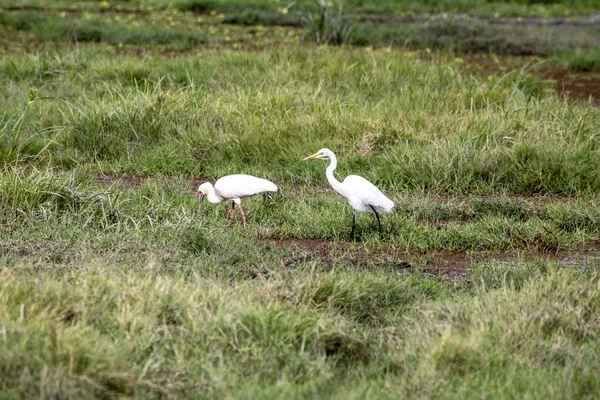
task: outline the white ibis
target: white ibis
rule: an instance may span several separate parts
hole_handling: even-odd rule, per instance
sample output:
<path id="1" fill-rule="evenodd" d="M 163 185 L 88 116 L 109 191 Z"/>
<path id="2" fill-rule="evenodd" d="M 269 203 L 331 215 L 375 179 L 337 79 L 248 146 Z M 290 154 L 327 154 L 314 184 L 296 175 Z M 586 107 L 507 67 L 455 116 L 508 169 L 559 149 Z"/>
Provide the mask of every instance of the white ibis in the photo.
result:
<path id="1" fill-rule="evenodd" d="M 350 241 L 354 236 L 356 212 L 374 212 L 377 219 L 381 238 L 382 232 L 379 216 L 381 212 L 390 213 L 395 204 L 389 199 L 375 186 L 363 177 L 355 175 L 350 175 L 345 178 L 343 182 L 338 181 L 333 174 L 337 166 L 337 160 L 335 154 L 329 149 L 324 148 L 312 155 L 305 158 L 303 160 L 328 158 L 332 161 L 326 170 L 326 176 L 330 184 L 336 192 L 345 197 L 350 205 L 353 209 L 353 214 L 352 229 L 350 235 Z"/>
<path id="2" fill-rule="evenodd" d="M 227 226 L 230 227 L 233 221 L 235 214 L 235 205 L 237 204 L 241 213 L 244 229 L 246 226 L 246 216 L 241 205 L 241 198 L 252 196 L 264 192 L 276 192 L 278 189 L 275 184 L 267 180 L 248 175 L 240 174 L 231 175 L 225 176 L 217 180 L 214 186 L 209 182 L 202 183 L 198 188 L 198 196 L 199 200 L 198 213 L 200 215 L 203 200 L 205 196 L 211 204 L 218 204 L 227 200 L 232 200 L 231 215 Z"/>

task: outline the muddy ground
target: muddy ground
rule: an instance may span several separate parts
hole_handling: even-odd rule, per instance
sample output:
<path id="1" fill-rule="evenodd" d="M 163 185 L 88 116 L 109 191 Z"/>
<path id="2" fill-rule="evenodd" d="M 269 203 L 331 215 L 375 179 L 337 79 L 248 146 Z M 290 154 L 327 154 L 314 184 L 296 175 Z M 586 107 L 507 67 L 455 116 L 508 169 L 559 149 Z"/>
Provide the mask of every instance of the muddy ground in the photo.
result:
<path id="1" fill-rule="evenodd" d="M 569 70 L 549 62 L 545 59 L 537 57 L 529 57 L 477 55 L 463 55 L 464 63 L 462 67 L 462 72 L 483 76 L 495 74 L 504 74 L 522 69 L 527 72 L 537 75 L 541 80 L 540 84 L 551 86 L 564 100 L 575 100 L 590 101 L 600 107 L 600 74 L 591 72 L 581 72 Z"/>
<path id="2" fill-rule="evenodd" d="M 384 244 L 371 244 L 332 242 L 313 240 L 291 239 L 269 240 L 279 248 L 290 251 L 290 255 L 285 264 L 289 268 L 293 268 L 300 263 L 311 262 L 325 268 L 330 268 L 338 264 L 360 267 L 374 266 L 387 268 L 401 272 L 412 272 L 416 270 L 427 275 L 438 277 L 454 282 L 469 280 L 472 274 L 472 267 L 479 264 L 493 262 L 514 264 L 520 261 L 544 258 L 553 260 L 566 268 L 587 268 L 600 266 L 600 242 L 590 244 L 583 250 L 567 252 L 541 253 L 506 252 L 470 252 L 432 251 L 423 252 L 407 251 Z"/>

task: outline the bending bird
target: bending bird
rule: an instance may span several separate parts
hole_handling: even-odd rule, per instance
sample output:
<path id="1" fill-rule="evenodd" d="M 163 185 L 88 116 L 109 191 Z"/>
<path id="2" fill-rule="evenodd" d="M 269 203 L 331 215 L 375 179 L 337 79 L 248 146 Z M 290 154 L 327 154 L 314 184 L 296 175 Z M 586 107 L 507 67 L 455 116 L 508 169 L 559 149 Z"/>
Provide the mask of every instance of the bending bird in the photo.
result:
<path id="1" fill-rule="evenodd" d="M 233 221 L 235 214 L 235 205 L 237 204 L 241 214 L 244 228 L 246 228 L 247 223 L 246 216 L 241 205 L 241 198 L 252 196 L 264 192 L 277 192 L 278 188 L 275 184 L 267 180 L 248 175 L 240 174 L 231 175 L 225 176 L 217 180 L 214 186 L 209 182 L 202 183 L 198 188 L 198 193 L 199 203 L 197 212 L 200 214 L 204 197 L 206 197 L 210 203 L 215 204 L 228 200 L 232 201 L 231 215 L 227 226 L 230 227 Z"/>
<path id="2" fill-rule="evenodd" d="M 330 164 L 326 170 L 326 176 L 330 184 L 336 192 L 345 197 L 350 205 L 353 209 L 353 216 L 352 227 L 350 235 L 350 241 L 354 236 L 356 212 L 374 212 L 379 226 L 380 237 L 382 237 L 382 231 L 380 222 L 379 213 L 390 213 L 395 204 L 389 199 L 375 186 L 363 177 L 355 175 L 350 175 L 345 178 L 343 182 L 338 181 L 333 174 L 337 166 L 337 160 L 335 154 L 329 149 L 324 148 L 312 155 L 305 158 L 303 160 L 330 158 Z"/>

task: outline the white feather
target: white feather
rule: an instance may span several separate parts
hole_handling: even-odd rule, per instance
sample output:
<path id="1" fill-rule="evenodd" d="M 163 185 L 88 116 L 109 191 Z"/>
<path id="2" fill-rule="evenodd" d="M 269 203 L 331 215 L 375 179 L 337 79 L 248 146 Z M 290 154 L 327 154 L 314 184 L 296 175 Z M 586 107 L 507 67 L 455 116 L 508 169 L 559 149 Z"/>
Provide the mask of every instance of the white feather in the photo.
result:
<path id="1" fill-rule="evenodd" d="M 237 204 L 241 214 L 244 227 L 246 227 L 246 217 L 241 205 L 241 198 L 252 196 L 266 191 L 273 192 L 277 192 L 278 188 L 275 184 L 267 180 L 248 175 L 240 174 L 236 174 L 223 177 L 217 180 L 214 186 L 209 182 L 202 183 L 198 188 L 198 215 L 200 215 L 204 198 L 206 197 L 209 202 L 213 204 L 218 204 L 227 200 L 232 200 L 232 210 L 228 226 L 232 223 L 235 213 L 235 207 L 234 203 Z"/>
<path id="2" fill-rule="evenodd" d="M 333 189 L 341 195 L 345 197 L 353 209 L 358 212 L 373 212 L 373 208 L 377 213 L 382 212 L 390 213 L 395 203 L 388 198 L 375 186 L 363 177 L 355 175 L 351 175 L 345 178 L 343 182 L 338 181 L 333 174 L 337 166 L 337 159 L 334 153 L 328 149 L 322 149 L 312 156 L 308 157 L 304 159 L 321 158 L 330 158 L 330 164 L 326 170 L 326 176 Z"/>
<path id="3" fill-rule="evenodd" d="M 334 172 L 337 166 L 337 159 L 334 153 L 328 149 L 321 149 L 315 154 L 305 158 L 304 160 L 319 158 L 330 158 L 330 164 L 326 170 L 326 177 L 333 189 L 338 193 L 346 198 L 348 202 L 354 210 L 352 228 L 350 234 L 351 240 L 354 236 L 356 212 L 374 212 L 376 216 L 379 228 L 380 236 L 382 238 L 382 230 L 380 222 L 379 213 L 384 212 L 389 214 L 394 206 L 394 202 L 389 199 L 375 186 L 370 182 L 361 176 L 353 175 L 347 176 L 342 183 L 334 177 Z"/>
<path id="4" fill-rule="evenodd" d="M 240 174 L 236 174 L 234 175 L 228 175 L 217 180 L 214 186 L 215 189 L 218 194 L 225 199 L 239 199 L 255 195 L 264 192 L 277 192 L 278 188 L 275 184 L 265 179 L 255 177 L 250 175 Z"/>
<path id="5" fill-rule="evenodd" d="M 355 175 L 351 175 L 346 177 L 342 183 L 345 194 L 341 194 L 347 198 L 349 203 L 356 211 L 363 212 L 372 212 L 371 206 L 378 212 L 390 213 L 395 203 L 388 198 L 375 186 L 363 177 Z"/>

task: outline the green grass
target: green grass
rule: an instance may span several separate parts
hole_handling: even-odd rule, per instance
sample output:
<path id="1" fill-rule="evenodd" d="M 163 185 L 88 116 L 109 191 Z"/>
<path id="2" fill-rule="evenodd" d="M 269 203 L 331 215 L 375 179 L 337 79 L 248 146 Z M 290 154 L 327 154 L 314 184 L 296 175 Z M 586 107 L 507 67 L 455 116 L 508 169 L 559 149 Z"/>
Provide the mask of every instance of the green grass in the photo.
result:
<path id="1" fill-rule="evenodd" d="M 490 24 L 486 22 L 460 19 L 446 18 L 424 23 L 420 22 L 388 23 L 368 22 L 356 24 L 348 43 L 359 45 L 383 45 L 402 46 L 412 48 L 437 48 L 460 53 L 491 53 L 509 55 L 526 55 L 553 56 L 561 52 L 572 54 L 574 48 L 582 52 L 597 48 L 597 30 L 593 27 L 544 27 L 524 25 L 500 24 Z M 589 54 L 589 59 L 596 59 L 594 54 Z"/>
<path id="2" fill-rule="evenodd" d="M 534 55 L 572 60 L 566 64 L 576 70 L 597 71 L 599 38 L 597 29 L 592 24 L 559 26 L 520 23 L 520 19 L 507 22 L 495 15 L 491 23 L 487 20 L 453 12 L 418 15 L 379 15 L 374 11 L 364 15 L 354 8 L 341 9 L 335 6 L 307 7 L 299 4 L 288 8 L 275 3 L 253 2 L 241 11 L 237 5 L 226 1 L 217 3 L 193 2 L 180 4 L 178 8 L 137 5 L 125 3 L 126 8 L 101 8 L 102 13 L 85 7 L 86 3 L 82 3 L 76 8 L 11 9 L 0 13 L 0 25 L 15 30 L 25 36 L 27 46 L 34 39 L 39 41 L 88 42 L 122 46 L 140 46 L 171 51 L 188 51 L 201 46 L 263 47 L 302 40 L 334 44 L 346 43 L 361 46 L 389 46 L 418 49 L 442 49 L 453 52 L 490 53 L 509 55 Z M 5 46 L 20 48 L 10 39 Z"/>
<path id="3" fill-rule="evenodd" d="M 276 267 L 269 279 L 224 281 L 206 276 L 200 266 L 187 276 L 180 271 L 168 272 L 151 260 L 131 269 L 89 261 L 76 268 L 42 271 L 33 266 L 19 264 L 3 271 L 2 294 L 3 351 L 0 356 L 1 388 L 7 396 L 130 396 L 141 397 L 199 395 L 206 397 L 287 396 L 368 397 L 477 395 L 506 396 L 517 393 L 526 397 L 542 394 L 551 397 L 593 397 L 598 389 L 597 376 L 598 311 L 597 274 L 561 270 L 552 264 L 538 263 L 519 265 L 519 275 L 497 265 L 481 266 L 477 281 L 471 288 L 455 288 L 417 275 L 400 277 L 381 271 L 321 271 L 308 264 L 292 272 Z"/>
<path id="4" fill-rule="evenodd" d="M 194 252 L 204 250 L 207 232 L 187 244 L 186 234 L 194 236 L 198 225 L 222 235 L 229 205 L 207 206 L 202 216 L 195 216 L 196 202 L 182 178 L 170 183 L 164 179 L 150 179 L 138 188 L 126 189 L 115 187 L 107 189 L 91 182 L 85 170 L 75 170 L 72 175 L 63 176 L 47 171 L 34 171 L 27 173 L 5 172 L 0 192 L 3 196 L 2 223 L 11 228 L 2 235 L 9 242 L 18 238 L 23 243 L 39 241 L 39 231 L 50 223 L 62 228 L 49 234 L 59 240 L 71 241 L 73 246 L 87 246 L 85 237 L 99 229 L 120 235 L 131 232 L 151 240 L 160 238 L 160 245 L 176 247 Z M 551 252 L 575 249 L 597 238 L 600 213 L 595 197 L 589 200 L 551 201 L 538 204 L 507 198 L 474 199 L 467 202 L 440 202 L 428 197 L 393 197 L 397 204 L 395 213 L 383 217 L 386 241 L 397 248 L 418 251 L 437 250 L 470 251 L 478 250 Z M 306 189 L 299 191 L 284 185 L 281 192 L 272 198 L 253 199 L 246 201 L 252 228 L 248 234 L 256 239 L 284 238 L 317 239 L 328 241 L 347 241 L 351 217 L 350 209 L 331 195 L 314 196 L 314 191 Z M 361 214 L 358 219 L 357 236 L 360 241 L 377 241 L 374 218 Z M 77 221 L 77 236 L 67 229 Z M 31 230 L 37 231 L 29 240 Z M 161 238 L 164 234 L 172 239 Z"/>
<path id="5" fill-rule="evenodd" d="M 590 72 L 600 72 L 600 59 L 599 54 L 600 50 L 594 49 L 587 51 L 585 51 L 579 48 L 574 51 L 569 52 L 565 52 L 559 55 L 562 64 L 575 71 Z"/>
<path id="6" fill-rule="evenodd" d="M 92 162 L 96 171 L 115 172 L 189 174 L 215 177 L 240 170 L 266 176 L 280 183 L 325 185 L 323 162 L 302 163 L 300 159 L 327 145 L 339 154 L 341 175 L 360 172 L 389 190 L 447 193 L 576 195 L 598 193 L 598 143 L 595 131 L 599 117 L 596 108 L 580 103 L 565 108 L 563 101 L 546 94 L 536 77 L 519 71 L 483 78 L 464 76 L 457 61 L 442 57 L 432 64 L 411 53 L 322 48 L 301 48 L 263 53 L 214 52 L 202 59 L 179 57 L 166 62 L 160 57 L 147 57 L 142 65 L 134 57 L 117 55 L 110 51 L 16 56 L 2 66 L 5 79 L 10 79 L 15 93 L 25 93 L 28 87 L 37 86 L 42 99 L 58 92 L 64 96 L 36 103 L 34 110 L 41 118 L 24 122 L 22 137 L 50 140 L 55 132 L 39 135 L 53 127 L 66 127 L 57 144 L 50 146 L 45 159 L 52 165 L 63 168 Z M 17 116 L 23 100 L 4 103 L 9 117 Z M 81 76 L 81 64 L 86 64 L 86 77 Z M 97 80 L 105 85 L 86 85 Z"/>
<path id="7" fill-rule="evenodd" d="M 130 22 L 113 22 L 90 16 L 74 19 L 68 19 L 57 17 L 48 17 L 33 11 L 26 12 L 1 14 L 0 24 L 20 31 L 31 31 L 34 36 L 44 40 L 53 41 L 98 42 L 113 44 L 136 44 L 159 45 L 178 43 L 183 49 L 206 42 L 206 37 L 199 33 L 191 32 L 181 29 L 157 29 L 152 26 L 132 26 Z"/>
<path id="8" fill-rule="evenodd" d="M 497 0 L 493 1 L 485 0 L 429 0 L 425 1 L 405 0 L 401 1 L 383 0 L 372 1 L 356 0 L 342 0 L 335 2 L 351 12 L 359 14 L 397 14 L 432 13 L 464 13 L 481 16 L 510 17 L 519 17 L 538 16 L 542 17 L 563 16 L 567 17 L 585 15 L 598 11 L 600 7 L 594 0 L 550 0 L 546 1 L 534 0 Z M 273 1 L 255 0 L 234 1 L 230 0 L 178 0 L 174 1 L 160 0 L 111 1 L 106 3 L 83 0 L 67 2 L 59 1 L 49 4 L 40 0 L 20 0 L 16 6 L 41 7 L 67 9 L 105 10 L 109 9 L 128 10 L 167 9 L 171 8 L 199 12 L 206 12 L 217 11 L 235 14 L 249 12 L 264 15 L 272 15 L 277 14 L 279 9 L 286 7 L 290 4 Z M 291 9 L 317 9 L 316 2 L 312 0 L 300 0 L 295 2 Z M 16 4 L 3 0 L 0 4 L 5 7 Z"/>
<path id="9" fill-rule="evenodd" d="M 344 2 L 344 10 L 358 17 L 347 40 L 355 45 L 321 46 L 300 38 L 299 11 L 313 2 L 300 2 L 285 13 L 280 2 L 246 1 L 244 9 L 230 1 L 157 1 L 43 3 L 32 0 L 17 3 L 30 9 L 0 12 L 0 188 L 0 398 L 184 398 L 596 398 L 600 387 L 599 295 L 600 191 L 599 108 L 591 101 L 568 101 L 554 93 L 554 85 L 537 74 L 551 62 L 537 59 L 521 68 L 483 75 L 471 73 L 460 54 L 475 51 L 517 54 L 530 45 L 534 53 L 557 57 L 573 69 L 594 70 L 594 28 L 510 27 L 437 16 L 429 23 L 376 24 L 364 18 L 392 14 L 469 11 L 471 16 L 575 15 L 593 11 L 594 2 L 478 2 Z M 324 146 L 337 152 L 339 178 L 358 173 L 378 185 L 396 204 L 393 214 L 382 215 L 383 239 L 372 215 L 358 214 L 355 241 L 348 241 L 352 210 L 327 184 L 324 160 L 301 161 Z M 248 173 L 274 180 L 280 191 L 242 200 L 250 226 L 225 228 L 231 204 L 205 205 L 197 216 L 197 183 L 233 173 Z"/>

